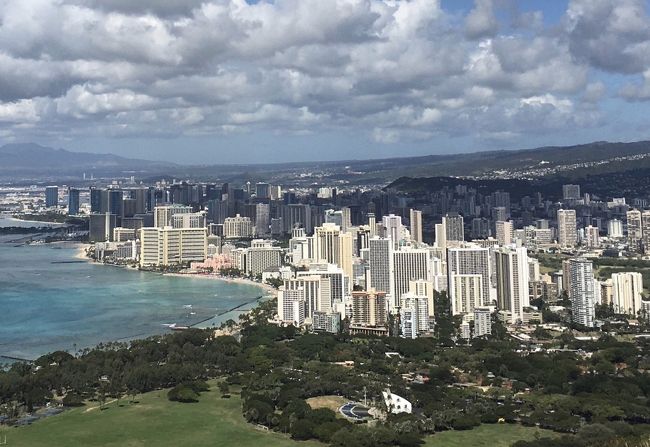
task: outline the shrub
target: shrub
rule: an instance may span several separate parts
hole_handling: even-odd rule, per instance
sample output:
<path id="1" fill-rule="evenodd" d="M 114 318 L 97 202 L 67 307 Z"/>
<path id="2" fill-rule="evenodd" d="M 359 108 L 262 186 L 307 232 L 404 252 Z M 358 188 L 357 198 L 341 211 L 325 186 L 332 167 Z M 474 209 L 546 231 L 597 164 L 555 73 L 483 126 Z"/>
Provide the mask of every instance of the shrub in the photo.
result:
<path id="1" fill-rule="evenodd" d="M 175 401 L 187 403 L 193 402 L 197 402 L 199 395 L 192 387 L 185 384 L 180 384 L 171 389 L 168 393 L 168 399 L 171 401 Z"/>

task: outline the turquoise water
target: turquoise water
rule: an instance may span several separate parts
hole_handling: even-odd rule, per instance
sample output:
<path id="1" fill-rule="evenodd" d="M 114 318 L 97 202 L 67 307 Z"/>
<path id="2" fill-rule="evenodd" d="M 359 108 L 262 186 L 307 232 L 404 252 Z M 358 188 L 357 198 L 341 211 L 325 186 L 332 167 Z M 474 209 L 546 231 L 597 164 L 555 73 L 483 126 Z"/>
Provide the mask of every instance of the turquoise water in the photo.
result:
<path id="1" fill-rule="evenodd" d="M 60 349 L 72 352 L 104 342 L 132 339 L 169 332 L 163 324 L 189 325 L 206 319 L 253 300 L 264 293 L 262 289 L 253 285 L 229 283 L 215 280 L 171 277 L 84 262 L 80 263 L 58 263 L 62 261 L 74 261 L 77 244 L 50 244 L 16 247 L 12 244 L 0 242 L 0 356 L 33 359 L 45 353 Z M 235 311 L 208 321 L 200 326 L 217 325 L 229 318 L 236 319 L 240 311 Z M 242 310 L 253 308 L 252 304 L 243 306 Z"/>

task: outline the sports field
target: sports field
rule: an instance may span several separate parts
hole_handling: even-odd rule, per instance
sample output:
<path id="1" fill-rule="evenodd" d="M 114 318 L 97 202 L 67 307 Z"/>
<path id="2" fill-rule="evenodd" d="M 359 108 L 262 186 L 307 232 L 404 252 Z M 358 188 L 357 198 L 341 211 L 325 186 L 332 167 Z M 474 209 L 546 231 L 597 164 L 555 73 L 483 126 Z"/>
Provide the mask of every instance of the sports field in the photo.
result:
<path id="1" fill-rule="evenodd" d="M 166 391 L 158 391 L 138 396 L 136 404 L 130 404 L 124 399 L 119 407 L 115 401 L 104 410 L 82 407 L 37 422 L 30 426 L 15 428 L 0 428 L 0 440 L 7 436 L 7 446 L 54 447 L 62 446 L 69 447 L 119 446 L 132 447 L 153 446 L 157 447 L 202 446 L 242 447 L 263 445 L 269 447 L 323 446 L 315 442 L 296 442 L 280 434 L 260 430 L 245 421 L 241 414 L 241 401 L 236 394 L 229 399 L 222 399 L 215 386 L 213 391 L 202 393 L 198 403 L 185 403 L 169 402 Z"/>
<path id="2" fill-rule="evenodd" d="M 557 437 L 558 433 L 533 427 L 525 427 L 520 425 L 510 424 L 485 424 L 471 430 L 457 431 L 447 431 L 438 433 L 426 439 L 425 447 L 510 447 L 514 442 L 522 440 L 533 440 L 538 438 L 551 437 Z"/>

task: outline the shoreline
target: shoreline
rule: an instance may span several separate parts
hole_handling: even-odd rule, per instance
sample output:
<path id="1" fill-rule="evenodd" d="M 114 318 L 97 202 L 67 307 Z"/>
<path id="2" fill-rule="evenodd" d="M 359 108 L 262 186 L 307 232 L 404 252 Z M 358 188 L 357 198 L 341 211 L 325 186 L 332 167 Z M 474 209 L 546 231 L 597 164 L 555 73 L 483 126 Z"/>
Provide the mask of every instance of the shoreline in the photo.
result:
<path id="1" fill-rule="evenodd" d="M 247 278 L 222 276 L 218 274 L 210 273 L 189 272 L 185 273 L 178 272 L 170 273 L 157 272 L 153 271 L 147 271 L 150 273 L 156 273 L 164 276 L 184 278 L 215 280 L 235 284 L 256 286 L 264 290 L 269 295 L 277 296 L 277 289 L 268 284 L 252 280 Z M 96 262 L 87 255 L 87 251 L 93 244 L 79 243 L 73 259 L 84 260 L 90 263 L 105 266 L 119 267 L 131 270 L 142 271 L 138 269 L 127 265 L 105 264 L 100 262 Z"/>
<path id="2" fill-rule="evenodd" d="M 270 285 L 245 278 L 231 277 L 226 277 L 216 274 L 210 274 L 193 272 L 191 273 L 162 273 L 163 276 L 181 277 L 188 278 L 193 278 L 209 280 L 215 280 L 235 284 L 256 286 L 266 291 L 268 295 L 273 295 L 274 297 L 278 294 L 276 289 Z"/>

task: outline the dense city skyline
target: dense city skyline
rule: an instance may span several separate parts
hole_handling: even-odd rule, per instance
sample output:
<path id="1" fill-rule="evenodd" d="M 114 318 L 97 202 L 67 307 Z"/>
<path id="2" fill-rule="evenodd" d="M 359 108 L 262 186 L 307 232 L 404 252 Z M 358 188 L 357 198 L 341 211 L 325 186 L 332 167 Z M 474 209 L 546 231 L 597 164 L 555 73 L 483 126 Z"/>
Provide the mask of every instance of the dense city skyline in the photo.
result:
<path id="1" fill-rule="evenodd" d="M 340 1 L 318 2 L 283 0 L 274 2 L 212 1 L 139 2 L 75 0 L 46 0 L 35 2 L 7 1 L 0 8 L 0 34 L 3 42 L 0 93 L 0 143 L 33 141 L 55 147 L 182 162 L 304 161 L 415 155 L 572 144 L 601 140 L 626 141 L 648 138 L 648 128 L 642 117 L 648 112 L 650 21 L 644 0 L 559 1 L 545 2 L 501 0 L 457 1 Z"/>

